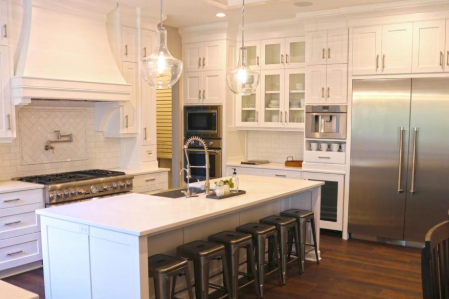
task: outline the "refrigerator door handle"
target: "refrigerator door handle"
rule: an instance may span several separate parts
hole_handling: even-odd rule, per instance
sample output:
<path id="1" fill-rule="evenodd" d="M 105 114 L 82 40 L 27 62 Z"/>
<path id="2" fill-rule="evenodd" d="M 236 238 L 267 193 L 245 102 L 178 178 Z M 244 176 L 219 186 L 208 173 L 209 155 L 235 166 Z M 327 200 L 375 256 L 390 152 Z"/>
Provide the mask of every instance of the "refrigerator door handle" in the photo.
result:
<path id="1" fill-rule="evenodd" d="M 400 136 L 399 155 L 399 161 L 398 180 L 398 187 L 397 192 L 399 193 L 403 193 L 402 182 L 402 174 L 403 156 L 403 145 L 404 133 L 405 129 L 404 127 L 400 127 Z"/>
<path id="2" fill-rule="evenodd" d="M 414 129 L 413 154 L 412 161 L 411 180 L 411 185 L 410 192 L 412 195 L 416 192 L 415 187 L 415 181 L 416 163 L 416 155 L 417 139 L 418 129 L 416 126 Z"/>

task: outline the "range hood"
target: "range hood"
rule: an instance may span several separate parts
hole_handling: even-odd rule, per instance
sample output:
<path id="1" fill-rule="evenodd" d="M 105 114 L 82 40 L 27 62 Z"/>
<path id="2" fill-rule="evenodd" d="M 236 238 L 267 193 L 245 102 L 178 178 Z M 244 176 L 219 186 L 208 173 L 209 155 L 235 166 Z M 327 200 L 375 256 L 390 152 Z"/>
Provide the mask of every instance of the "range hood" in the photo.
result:
<path id="1" fill-rule="evenodd" d="M 16 105 L 28 105 L 32 99 L 44 99 L 73 100 L 108 102 L 118 102 L 129 101 L 131 88 L 126 82 L 121 73 L 113 56 L 108 39 L 106 25 L 106 14 L 115 8 L 116 4 L 108 1 L 102 4 L 94 3 L 84 0 L 23 0 L 24 14 L 19 46 L 20 46 L 15 75 L 12 79 L 12 94 Z"/>

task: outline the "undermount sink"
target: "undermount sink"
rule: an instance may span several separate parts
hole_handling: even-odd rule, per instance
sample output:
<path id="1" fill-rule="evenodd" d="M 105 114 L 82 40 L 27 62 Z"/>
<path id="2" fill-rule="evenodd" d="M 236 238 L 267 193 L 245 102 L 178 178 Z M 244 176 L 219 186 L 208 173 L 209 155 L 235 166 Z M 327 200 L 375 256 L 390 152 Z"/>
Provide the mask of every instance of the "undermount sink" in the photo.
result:
<path id="1" fill-rule="evenodd" d="M 167 190 L 160 192 L 154 193 L 151 195 L 156 196 L 170 198 L 180 198 L 185 197 L 185 194 L 181 192 L 184 191 L 186 191 L 186 188 L 176 188 L 178 189 L 173 189 Z M 191 192 L 195 192 L 197 194 L 204 193 L 205 191 L 199 188 L 190 188 Z"/>

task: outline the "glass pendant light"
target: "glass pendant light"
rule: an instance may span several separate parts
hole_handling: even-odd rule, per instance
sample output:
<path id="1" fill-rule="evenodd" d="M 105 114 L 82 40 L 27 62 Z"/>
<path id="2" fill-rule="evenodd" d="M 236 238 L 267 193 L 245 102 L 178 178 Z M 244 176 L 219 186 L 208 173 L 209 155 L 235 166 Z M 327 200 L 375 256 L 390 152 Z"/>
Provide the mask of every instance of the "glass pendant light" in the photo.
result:
<path id="1" fill-rule="evenodd" d="M 238 65 L 232 71 L 228 72 L 226 77 L 228 86 L 234 94 L 246 96 L 250 95 L 255 92 L 257 87 L 259 83 L 260 74 L 258 72 L 251 70 L 247 63 L 247 54 L 246 49 L 244 46 L 244 26 L 245 4 L 244 0 L 243 0 L 242 11 L 242 44 L 239 50 L 239 58 Z"/>
<path id="2" fill-rule="evenodd" d="M 179 79 L 181 75 L 183 67 L 183 62 L 173 57 L 168 50 L 167 45 L 167 30 L 163 27 L 162 10 L 162 0 L 161 1 L 161 6 L 160 10 L 161 20 L 157 30 L 156 46 L 150 56 L 144 58 L 142 62 L 142 70 L 145 81 L 152 87 L 159 89 L 167 89 L 172 87 Z"/>

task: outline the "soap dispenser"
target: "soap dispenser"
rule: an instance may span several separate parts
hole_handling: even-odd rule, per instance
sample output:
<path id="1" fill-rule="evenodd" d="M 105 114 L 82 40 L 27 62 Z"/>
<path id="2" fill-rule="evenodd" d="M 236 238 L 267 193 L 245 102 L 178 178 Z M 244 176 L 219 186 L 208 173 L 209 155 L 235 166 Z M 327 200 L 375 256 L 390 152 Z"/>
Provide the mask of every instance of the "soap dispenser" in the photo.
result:
<path id="1" fill-rule="evenodd" d="M 233 168 L 234 172 L 233 173 L 232 180 L 234 185 L 233 192 L 238 192 L 239 190 L 239 178 L 237 176 L 236 168 Z"/>

